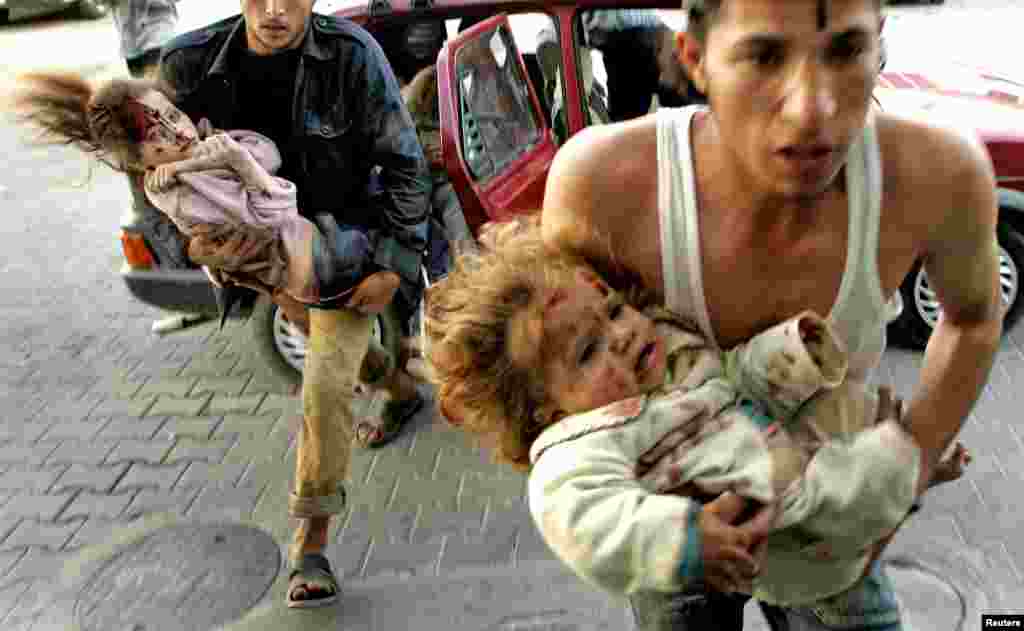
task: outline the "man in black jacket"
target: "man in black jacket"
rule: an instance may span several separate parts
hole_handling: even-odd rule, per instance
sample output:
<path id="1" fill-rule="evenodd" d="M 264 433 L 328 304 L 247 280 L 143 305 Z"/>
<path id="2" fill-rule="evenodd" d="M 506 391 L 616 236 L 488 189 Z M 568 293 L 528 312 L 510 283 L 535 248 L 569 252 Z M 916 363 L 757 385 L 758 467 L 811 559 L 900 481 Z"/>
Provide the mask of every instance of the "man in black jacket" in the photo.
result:
<path id="1" fill-rule="evenodd" d="M 286 599 L 289 607 L 322 606 L 338 599 L 338 585 L 324 554 L 330 517 L 344 510 L 346 478 L 352 438 L 365 447 L 379 446 L 391 439 L 423 404 L 409 376 L 396 369 L 379 381 L 389 397 L 380 419 L 353 420 L 350 405 L 370 339 L 372 319 L 395 299 L 412 303 L 419 288 L 421 264 L 427 241 L 429 179 L 427 165 L 393 73 L 379 45 L 363 29 L 348 21 L 312 13 L 313 0 L 241 0 L 242 14 L 180 36 L 165 46 L 160 75 L 175 92 L 178 105 L 195 120 L 206 117 L 215 129 L 249 129 L 264 134 L 278 144 L 284 162 L 279 174 L 297 184 L 300 213 L 312 220 L 321 231 L 314 243 L 315 271 L 322 302 L 309 310 L 310 338 L 303 379 L 304 426 L 299 438 L 294 488 L 289 501 L 289 514 L 301 520 L 290 550 L 291 578 Z M 362 243 L 365 253 L 353 271 L 353 243 Z M 372 170 L 381 183 L 377 195 L 367 196 Z"/>

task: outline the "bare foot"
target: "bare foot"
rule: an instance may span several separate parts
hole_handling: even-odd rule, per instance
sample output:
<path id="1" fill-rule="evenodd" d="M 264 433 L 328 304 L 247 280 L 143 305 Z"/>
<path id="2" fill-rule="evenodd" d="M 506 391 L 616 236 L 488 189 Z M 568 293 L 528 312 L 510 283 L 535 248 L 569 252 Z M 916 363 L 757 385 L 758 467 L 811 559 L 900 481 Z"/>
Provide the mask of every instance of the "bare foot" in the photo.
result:
<path id="1" fill-rule="evenodd" d="M 961 443 L 957 442 L 953 452 L 950 457 L 939 462 L 936 466 L 929 486 L 935 486 L 939 484 L 956 480 L 962 476 L 965 468 L 971 461 L 972 457 L 966 448 Z"/>

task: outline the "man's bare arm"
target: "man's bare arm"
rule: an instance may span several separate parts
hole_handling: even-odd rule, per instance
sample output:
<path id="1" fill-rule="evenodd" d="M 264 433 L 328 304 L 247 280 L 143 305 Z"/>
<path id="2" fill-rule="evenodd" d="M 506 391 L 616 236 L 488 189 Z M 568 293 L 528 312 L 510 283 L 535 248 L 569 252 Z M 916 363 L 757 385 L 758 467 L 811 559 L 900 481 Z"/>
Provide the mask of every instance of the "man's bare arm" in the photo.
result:
<path id="1" fill-rule="evenodd" d="M 573 136 L 559 151 L 552 164 L 547 182 L 541 218 L 543 239 L 548 247 L 580 258 L 596 269 L 611 285 L 621 290 L 643 286 L 660 292 L 660 278 L 643 278 L 643 262 L 658 246 L 658 239 L 645 234 L 642 217 L 646 212 L 656 214 L 655 200 L 646 208 L 646 201 L 637 199 L 637 167 L 628 156 L 643 155 L 643 125 L 654 125 L 653 120 L 637 119 L 628 123 L 590 127 Z M 642 170 L 650 171 L 650 164 L 645 164 Z"/>
<path id="2" fill-rule="evenodd" d="M 573 137 L 560 149 L 552 163 L 547 182 L 542 212 L 542 232 L 545 243 L 551 248 L 583 258 L 589 259 L 594 249 L 589 241 L 591 236 L 597 229 L 595 222 L 600 221 L 595 196 L 600 185 L 599 172 L 599 158 L 596 154 L 601 145 L 601 130 L 589 127 Z"/>
<path id="3" fill-rule="evenodd" d="M 918 386 L 906 410 L 907 426 L 922 450 L 922 468 L 919 491 L 924 491 L 931 479 L 933 469 L 944 451 L 958 433 L 986 382 L 1000 340 L 1003 314 L 998 282 L 997 205 L 993 169 L 988 155 L 979 143 L 957 139 L 946 141 L 954 165 L 948 181 L 950 203 L 937 214 L 938 225 L 927 247 L 922 263 L 943 307 L 943 313 L 926 349 Z"/>

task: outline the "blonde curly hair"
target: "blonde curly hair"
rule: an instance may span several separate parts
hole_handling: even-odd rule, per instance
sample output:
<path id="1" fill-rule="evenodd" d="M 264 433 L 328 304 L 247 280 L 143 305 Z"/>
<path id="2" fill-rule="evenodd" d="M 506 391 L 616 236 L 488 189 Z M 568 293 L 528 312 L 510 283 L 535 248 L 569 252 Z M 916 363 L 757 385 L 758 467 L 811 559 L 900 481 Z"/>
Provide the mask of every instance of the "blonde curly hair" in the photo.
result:
<path id="1" fill-rule="evenodd" d="M 529 468 L 529 448 L 543 429 L 542 408 L 547 400 L 538 348 L 523 348 L 526 339 L 516 327 L 524 315 L 541 316 L 544 291 L 567 283 L 581 263 L 571 257 L 547 251 L 542 242 L 538 215 L 489 227 L 480 237 L 480 250 L 460 254 L 446 279 L 426 290 L 424 326 L 426 355 L 431 381 L 436 385 L 441 413 L 454 425 L 477 436 L 494 449 L 495 459 L 525 471 Z"/>

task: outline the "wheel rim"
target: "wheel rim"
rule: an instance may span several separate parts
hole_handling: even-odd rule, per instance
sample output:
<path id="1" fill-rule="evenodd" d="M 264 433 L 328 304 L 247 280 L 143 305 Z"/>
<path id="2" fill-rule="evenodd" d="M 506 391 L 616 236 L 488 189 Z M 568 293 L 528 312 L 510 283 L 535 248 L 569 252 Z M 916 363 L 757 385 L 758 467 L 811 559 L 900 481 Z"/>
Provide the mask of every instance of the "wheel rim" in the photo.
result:
<path id="1" fill-rule="evenodd" d="M 273 338 L 276 349 L 286 363 L 299 372 L 303 371 L 308 345 L 308 338 L 300 329 L 289 321 L 281 309 L 275 307 L 273 322 Z M 383 343 L 380 321 L 380 317 L 375 317 L 373 321 L 371 336 L 379 342 Z"/>
<path id="2" fill-rule="evenodd" d="M 930 288 L 925 271 L 922 267 L 918 272 L 914 287 L 914 299 L 919 316 L 933 329 L 936 325 L 942 309 L 935 292 Z M 1019 272 L 1017 266 L 1004 248 L 1000 247 L 999 254 L 1000 261 L 999 270 L 1001 295 L 1004 309 L 1008 309 L 1015 302 L 1019 289 Z"/>

